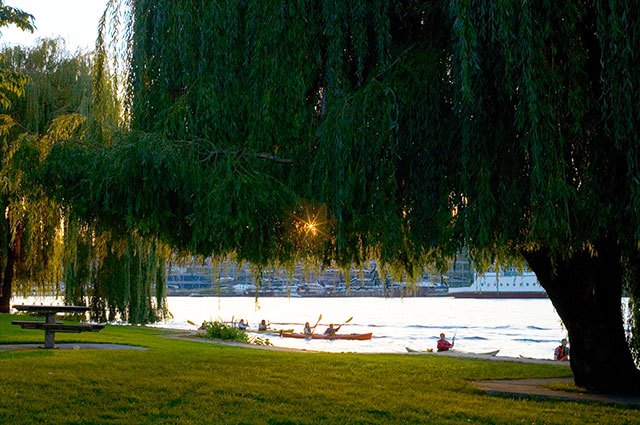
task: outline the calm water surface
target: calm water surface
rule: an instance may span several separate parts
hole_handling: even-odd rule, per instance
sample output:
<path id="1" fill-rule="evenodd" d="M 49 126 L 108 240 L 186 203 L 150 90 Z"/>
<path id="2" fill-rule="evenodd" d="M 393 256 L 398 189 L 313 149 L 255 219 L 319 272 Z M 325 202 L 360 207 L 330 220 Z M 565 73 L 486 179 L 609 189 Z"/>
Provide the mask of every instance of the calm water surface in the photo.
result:
<path id="1" fill-rule="evenodd" d="M 313 325 L 323 315 L 317 331 L 322 332 L 329 323 L 339 324 L 352 317 L 351 321 L 340 330 L 345 333 L 373 332 L 371 341 L 351 341 L 299 340 L 274 336 L 268 338 L 272 344 L 278 346 L 332 352 L 373 352 L 404 353 L 407 346 L 416 349 L 434 348 L 440 332 L 445 332 L 449 340 L 455 335 L 455 347 L 462 351 L 479 352 L 499 349 L 502 356 L 521 356 L 552 359 L 554 349 L 567 333 L 549 299 L 458 299 L 449 297 L 405 298 L 263 298 L 256 300 L 251 297 L 168 297 L 168 306 L 174 318 L 157 325 L 180 329 L 196 329 L 188 321 L 199 324 L 206 320 L 236 321 L 243 317 L 255 329 L 262 318 L 271 323 L 272 328 L 292 328 L 300 332 L 306 320 Z"/>

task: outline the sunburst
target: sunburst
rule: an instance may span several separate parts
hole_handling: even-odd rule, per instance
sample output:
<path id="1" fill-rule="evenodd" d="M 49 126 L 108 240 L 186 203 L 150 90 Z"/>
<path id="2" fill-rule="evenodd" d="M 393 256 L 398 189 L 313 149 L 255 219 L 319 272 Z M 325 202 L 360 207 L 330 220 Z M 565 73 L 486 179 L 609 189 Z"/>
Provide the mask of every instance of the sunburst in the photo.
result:
<path id="1" fill-rule="evenodd" d="M 306 236 L 315 237 L 319 235 L 326 236 L 322 230 L 322 226 L 328 222 L 322 219 L 324 215 L 322 209 L 318 209 L 315 213 L 310 213 L 307 209 L 306 214 L 306 218 L 302 218 L 295 216 L 296 223 L 296 227 Z"/>

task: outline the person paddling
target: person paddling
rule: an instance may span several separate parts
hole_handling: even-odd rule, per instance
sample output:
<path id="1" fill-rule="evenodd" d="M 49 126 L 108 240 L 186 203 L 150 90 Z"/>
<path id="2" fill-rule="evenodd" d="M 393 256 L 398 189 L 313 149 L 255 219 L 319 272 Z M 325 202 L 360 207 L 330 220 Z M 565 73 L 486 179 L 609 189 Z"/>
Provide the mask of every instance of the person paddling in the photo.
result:
<path id="1" fill-rule="evenodd" d="M 258 330 L 261 331 L 266 331 L 268 328 L 268 326 L 265 320 L 266 319 L 262 319 L 258 327 Z"/>
<path id="2" fill-rule="evenodd" d="M 303 332 L 305 336 L 311 336 L 311 335 L 313 332 L 312 328 L 310 326 L 309 322 L 306 322 L 303 329 Z"/>
<path id="3" fill-rule="evenodd" d="M 324 335 L 329 336 L 334 336 L 340 328 L 343 325 L 336 327 L 335 328 L 333 323 L 331 323 L 328 328 L 324 331 Z"/>
<path id="4" fill-rule="evenodd" d="M 237 328 L 241 330 L 245 330 L 249 328 L 248 323 L 244 323 L 246 322 L 242 319 L 241 318 L 237 325 Z"/>
<path id="5" fill-rule="evenodd" d="M 447 351 L 453 348 L 454 344 L 446 340 L 445 335 L 444 333 L 440 333 L 440 338 L 437 343 L 437 350 L 438 352 L 443 351 Z"/>

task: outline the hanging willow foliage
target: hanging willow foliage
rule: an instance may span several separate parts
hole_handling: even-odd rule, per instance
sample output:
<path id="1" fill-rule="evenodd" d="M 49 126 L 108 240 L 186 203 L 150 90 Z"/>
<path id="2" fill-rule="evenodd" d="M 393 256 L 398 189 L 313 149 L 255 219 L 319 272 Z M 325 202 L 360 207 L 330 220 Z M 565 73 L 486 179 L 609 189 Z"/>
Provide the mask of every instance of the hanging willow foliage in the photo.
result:
<path id="1" fill-rule="evenodd" d="M 238 250 L 241 258 L 262 263 L 290 258 L 289 215 L 306 205 L 325 205 L 330 224 L 318 255 L 345 265 L 375 256 L 407 269 L 448 256 L 465 244 L 480 265 L 492 263 L 497 256 L 510 261 L 520 248 L 543 244 L 559 252 L 575 250 L 604 231 L 613 213 L 607 200 L 597 208 L 604 182 L 588 177 L 607 164 L 610 148 L 591 142 L 609 126 L 598 126 L 595 89 L 586 70 L 594 64 L 593 43 L 614 44 L 619 31 L 604 22 L 609 10 L 582 7 L 581 2 L 533 5 L 510 2 L 336 1 L 250 1 L 242 2 L 111 0 L 102 19 L 96 66 L 98 100 L 110 96 L 109 87 L 122 91 L 123 126 L 136 131 L 115 138 L 120 146 L 106 154 L 130 173 L 95 173 L 94 194 L 114 220 L 121 214 L 129 227 L 140 218 L 141 232 L 165 233 L 169 221 L 178 231 L 163 236 L 173 244 L 209 256 Z M 602 26 L 602 38 L 572 37 L 587 21 Z M 112 197 L 115 183 L 141 188 L 141 195 Z M 603 74 L 626 72 L 631 68 L 616 60 Z M 620 120 L 615 140 L 625 140 Z M 619 84 L 613 76 L 604 83 Z"/>
<path id="2" fill-rule="evenodd" d="M 109 232 L 97 232 L 94 227 L 82 224 L 81 220 L 71 217 L 67 220 L 65 244 L 68 248 L 65 253 L 65 298 L 68 303 L 78 304 L 89 298 L 92 307 L 91 315 L 94 320 L 103 321 L 119 320 L 134 323 L 146 323 L 158 321 L 166 311 L 165 289 L 166 283 L 164 260 L 168 254 L 154 241 L 146 241 L 134 235 L 127 238 L 117 238 Z"/>
<path id="3" fill-rule="evenodd" d="M 301 257 L 335 261 L 344 266 L 374 257 L 417 273 L 425 258 L 440 259 L 460 248 L 458 243 L 442 249 L 450 236 L 453 176 L 441 173 L 449 155 L 445 144 L 426 146 L 424 131 L 446 139 L 452 138 L 446 102 L 407 104 L 407 97 L 451 97 L 450 88 L 424 85 L 422 71 L 446 79 L 448 60 L 440 45 L 446 41 L 445 24 L 424 30 L 417 45 L 413 41 L 391 47 L 392 23 L 413 13 L 411 25 L 420 27 L 420 18 L 440 19 L 443 11 L 435 6 L 396 5 L 381 0 L 347 3 L 340 1 L 301 1 L 297 2 L 111 1 L 102 19 L 96 66 L 98 75 L 114 75 L 123 70 L 116 83 L 123 91 L 125 127 L 135 130 L 114 137 L 114 145 L 99 155 L 71 146 L 71 151 L 89 172 L 81 180 L 92 187 L 91 199 L 76 199 L 76 208 L 123 228 L 136 227 L 143 234 L 158 234 L 174 247 L 209 256 L 223 256 L 233 251 L 239 259 L 258 264 L 290 262 Z M 301 224 L 323 211 L 320 236 L 313 242 L 299 237 Z M 86 193 L 69 187 L 79 170 L 66 173 L 55 165 L 58 157 L 53 151 L 48 176 L 59 176 L 70 193 Z M 410 128 L 398 126 L 402 119 L 415 120 L 426 110 L 435 116 Z M 426 180 L 414 186 L 413 175 L 434 164 Z M 422 225 L 437 230 L 443 222 L 449 230 L 443 235 L 425 235 Z M 426 150 L 416 157 L 405 155 L 422 147 Z M 121 188 L 140 188 L 134 195 Z M 443 157 L 435 162 L 430 151 Z M 99 157 L 110 157 L 106 165 Z"/>
<path id="4" fill-rule="evenodd" d="M 560 255 L 578 250 L 612 229 L 621 236 L 635 223 L 635 203 L 618 202 L 608 187 L 636 174 L 635 147 L 629 141 L 638 117 L 628 116 L 636 95 L 618 84 L 634 87 L 634 65 L 625 50 L 609 60 L 599 79 L 599 51 L 608 52 L 618 44 L 619 28 L 632 27 L 628 11 L 577 2 L 522 4 L 512 2 L 334 1 L 176 1 L 111 0 L 103 18 L 96 59 L 96 105 L 116 91 L 122 94 L 121 127 L 133 131 L 114 134 L 102 152 L 72 145 L 52 154 L 47 176 L 59 176 L 78 213 L 103 220 L 123 230 L 135 228 L 143 235 L 157 235 L 174 247 L 213 257 L 235 251 L 239 259 L 259 263 L 288 262 L 297 255 L 296 216 L 310 216 L 307 206 L 321 206 L 325 212 L 324 239 L 314 246 L 314 256 L 347 265 L 374 256 L 410 271 L 446 257 L 466 245 L 480 268 L 499 258 L 512 261 L 520 250 L 543 246 Z M 626 162 L 628 174 L 599 177 L 599 169 L 616 169 L 619 160 Z M 56 162 L 75 154 L 79 167 L 64 170 Z M 613 91 L 627 94 L 623 101 L 606 101 Z"/>
<path id="5" fill-rule="evenodd" d="M 6 214 L 2 254 L 3 282 L 13 283 L 6 292 L 25 295 L 40 294 L 57 295 L 63 293 L 66 302 L 74 304 L 90 303 L 92 317 L 102 320 L 127 320 L 134 324 L 154 321 L 166 313 L 164 269 L 165 248 L 153 238 L 147 240 L 101 226 L 86 215 L 78 215 L 64 198 L 53 199 L 43 192 L 37 182 L 40 175 L 34 165 L 47 157 L 57 143 L 72 143 L 86 147 L 90 137 L 92 146 L 108 144 L 110 134 L 118 122 L 115 118 L 120 106 L 105 99 L 93 100 L 91 92 L 90 61 L 87 55 L 70 56 L 58 40 L 44 40 L 32 49 L 15 48 L 6 50 L 3 55 L 12 70 L 19 72 L 28 79 L 23 95 L 13 100 L 11 109 L 6 110 L 12 126 L 4 133 L 5 161 L 2 171 L 4 210 Z M 100 120 L 88 119 L 93 108 L 100 111 Z M 74 167 L 73 158 L 64 158 L 61 167 Z"/>

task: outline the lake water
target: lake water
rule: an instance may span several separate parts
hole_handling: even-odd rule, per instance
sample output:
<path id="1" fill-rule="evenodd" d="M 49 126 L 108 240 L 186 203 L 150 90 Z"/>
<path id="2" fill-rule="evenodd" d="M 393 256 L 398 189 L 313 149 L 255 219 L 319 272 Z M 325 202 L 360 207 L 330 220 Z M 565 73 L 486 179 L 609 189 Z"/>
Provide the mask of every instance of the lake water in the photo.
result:
<path id="1" fill-rule="evenodd" d="M 458 299 L 450 297 L 396 298 L 279 298 L 225 297 L 168 297 L 168 307 L 174 318 L 156 325 L 179 329 L 196 329 L 188 321 L 198 324 L 212 320 L 227 321 L 244 319 L 255 329 L 262 318 L 269 322 L 273 328 L 292 328 L 300 332 L 306 320 L 313 326 L 322 314 L 322 319 L 316 330 L 322 332 L 329 323 L 339 324 L 352 317 L 351 321 L 340 330 L 344 333 L 372 332 L 374 337 L 370 341 L 302 340 L 273 336 L 268 339 L 275 346 L 330 352 L 371 352 L 404 353 L 407 347 L 418 349 L 434 348 L 440 332 L 445 332 L 449 341 L 455 334 L 455 347 L 462 351 L 481 352 L 499 349 L 499 356 L 517 357 L 522 356 L 545 359 L 552 358 L 554 349 L 567 334 L 554 308 L 548 299 Z"/>

